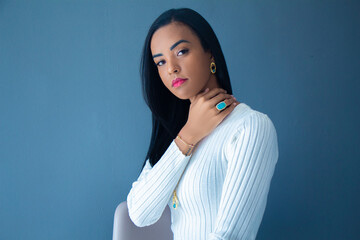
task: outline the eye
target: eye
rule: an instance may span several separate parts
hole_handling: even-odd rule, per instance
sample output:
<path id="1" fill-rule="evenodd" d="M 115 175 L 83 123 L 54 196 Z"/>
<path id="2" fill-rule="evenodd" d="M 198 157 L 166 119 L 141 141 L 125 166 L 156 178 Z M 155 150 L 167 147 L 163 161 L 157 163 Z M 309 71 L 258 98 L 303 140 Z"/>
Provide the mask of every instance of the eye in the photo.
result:
<path id="1" fill-rule="evenodd" d="M 165 62 L 166 61 L 162 60 L 157 63 L 155 64 L 158 66 L 162 66 Z"/>
<path id="2" fill-rule="evenodd" d="M 182 49 L 184 50 L 180 50 L 177 55 L 179 56 L 182 55 L 186 54 L 189 50 L 187 49 Z"/>

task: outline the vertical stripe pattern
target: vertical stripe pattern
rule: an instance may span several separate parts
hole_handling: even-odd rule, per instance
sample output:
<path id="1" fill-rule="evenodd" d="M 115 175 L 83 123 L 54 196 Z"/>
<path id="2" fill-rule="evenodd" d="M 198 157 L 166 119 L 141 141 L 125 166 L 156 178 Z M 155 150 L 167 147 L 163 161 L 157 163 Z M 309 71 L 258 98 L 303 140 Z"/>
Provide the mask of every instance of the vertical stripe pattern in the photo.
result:
<path id="1" fill-rule="evenodd" d="M 264 213 L 271 181 L 278 158 L 278 147 L 276 130 L 271 120 L 267 115 L 252 109 L 244 103 L 240 103 L 208 136 L 201 140 L 192 156 L 184 156 L 173 140 L 157 164 L 152 168 L 148 161 L 137 180 L 133 184 L 127 198 L 130 218 L 138 226 L 147 226 L 157 222 L 167 204 L 169 205 L 171 210 L 172 228 L 175 240 L 190 240 L 255 239 L 259 227 Z M 176 210 L 172 208 L 172 193 L 178 182 L 177 193 L 179 205 Z"/>

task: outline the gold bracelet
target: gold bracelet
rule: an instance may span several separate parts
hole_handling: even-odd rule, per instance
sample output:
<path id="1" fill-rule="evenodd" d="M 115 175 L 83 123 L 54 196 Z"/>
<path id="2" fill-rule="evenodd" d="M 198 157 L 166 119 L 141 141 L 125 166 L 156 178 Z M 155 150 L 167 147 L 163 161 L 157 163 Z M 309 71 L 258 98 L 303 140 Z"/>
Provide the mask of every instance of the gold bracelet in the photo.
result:
<path id="1" fill-rule="evenodd" d="M 189 148 L 185 155 L 186 156 L 188 156 L 191 152 L 193 150 L 194 146 L 193 144 L 189 144 L 184 141 L 178 134 L 176 138 L 180 140 L 182 142 L 188 146 L 189 146 Z"/>

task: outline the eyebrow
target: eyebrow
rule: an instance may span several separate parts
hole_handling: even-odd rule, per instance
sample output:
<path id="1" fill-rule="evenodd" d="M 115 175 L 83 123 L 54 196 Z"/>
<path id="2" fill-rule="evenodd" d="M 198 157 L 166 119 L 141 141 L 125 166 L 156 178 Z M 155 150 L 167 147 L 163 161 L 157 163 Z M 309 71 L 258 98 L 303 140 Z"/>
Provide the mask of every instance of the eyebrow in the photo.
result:
<path id="1" fill-rule="evenodd" d="M 170 48 L 170 50 L 172 50 L 178 45 L 181 43 L 186 42 L 187 43 L 191 43 L 189 41 L 185 40 L 181 39 L 183 40 L 180 40 L 173 44 Z M 161 54 L 157 54 L 153 55 L 153 58 L 160 57 L 158 56 L 163 56 L 163 54 L 159 53 Z"/>
<path id="2" fill-rule="evenodd" d="M 189 41 L 185 40 L 180 40 L 178 41 L 170 47 L 170 50 L 172 50 L 178 45 L 183 42 L 191 43 Z"/>
<path id="3" fill-rule="evenodd" d="M 163 54 L 156 54 L 152 56 L 154 57 L 152 58 L 160 57 L 158 56 L 163 56 Z"/>

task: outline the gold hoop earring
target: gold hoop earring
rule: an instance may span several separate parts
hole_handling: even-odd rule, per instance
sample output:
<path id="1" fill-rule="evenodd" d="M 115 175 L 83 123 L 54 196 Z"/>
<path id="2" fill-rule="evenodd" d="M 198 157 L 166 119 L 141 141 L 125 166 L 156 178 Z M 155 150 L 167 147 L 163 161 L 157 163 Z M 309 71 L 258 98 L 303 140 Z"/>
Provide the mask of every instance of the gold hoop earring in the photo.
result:
<path id="1" fill-rule="evenodd" d="M 211 62 L 210 66 L 210 70 L 212 74 L 215 74 L 216 72 L 216 66 L 215 62 Z"/>

